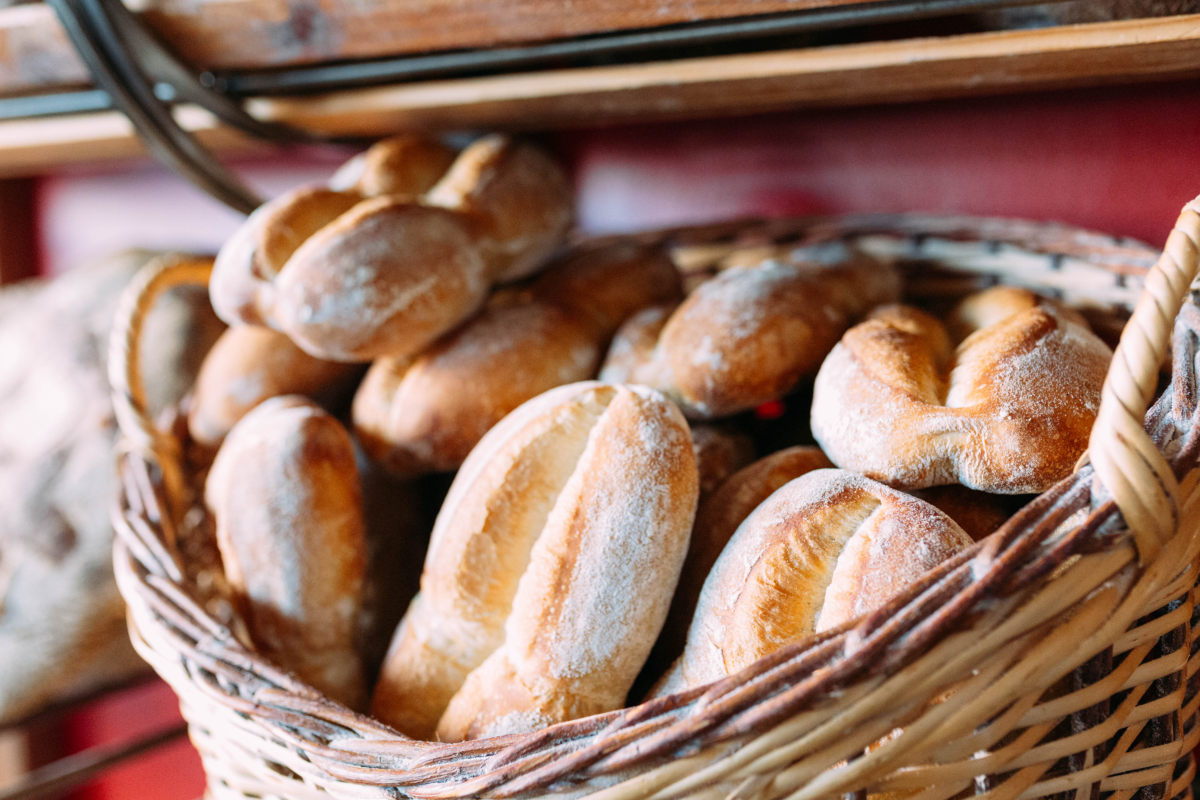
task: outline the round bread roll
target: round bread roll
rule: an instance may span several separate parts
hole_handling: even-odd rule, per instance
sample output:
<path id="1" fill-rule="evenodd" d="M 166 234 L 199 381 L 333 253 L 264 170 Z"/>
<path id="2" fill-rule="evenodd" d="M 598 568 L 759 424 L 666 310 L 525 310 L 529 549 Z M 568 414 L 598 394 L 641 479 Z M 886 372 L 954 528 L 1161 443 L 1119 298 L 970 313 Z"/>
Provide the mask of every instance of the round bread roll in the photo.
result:
<path id="1" fill-rule="evenodd" d="M 267 400 L 244 417 L 225 439 L 206 481 L 205 500 L 216 521 L 218 542 L 227 577 L 254 643 L 264 655 L 328 696 L 352 708 L 361 709 L 365 694 L 362 667 L 355 645 L 362 598 L 366 550 L 362 500 L 352 443 L 343 426 L 307 398 L 288 396 Z"/>
<path id="2" fill-rule="evenodd" d="M 824 468 L 807 473 L 777 490 L 738 527 L 704 584 L 683 655 L 651 693 L 658 697 L 729 676 L 783 647 L 818 632 L 833 628 L 880 606 L 939 563 L 972 545 L 972 540 L 955 522 L 931 505 L 854 473 Z"/>
<path id="3" fill-rule="evenodd" d="M 326 407 L 340 402 L 350 393 L 361 373 L 360 366 L 316 359 L 295 346 L 286 335 L 258 326 L 235 326 L 227 329 L 207 354 L 199 372 L 188 409 L 188 427 L 191 437 L 204 446 L 216 448 L 236 423 L 261 402 L 272 397 L 293 394 L 305 395 Z"/>
<path id="4" fill-rule="evenodd" d="M 666 393 L 692 419 L 713 419 L 746 410 L 788 393 L 802 377 L 814 374 L 825 356 L 848 326 L 875 304 L 897 300 L 901 284 L 893 268 L 848 250 L 840 244 L 816 250 L 779 250 L 755 265 L 731 267 L 697 288 L 658 328 L 659 312 L 648 312 L 631 320 L 630 327 L 619 332 L 600 378 L 646 384 Z M 809 256 L 819 256 L 821 261 L 804 261 Z M 653 348 L 648 341 L 657 333 Z"/>
<path id="5" fill-rule="evenodd" d="M 267 325 L 288 334 L 298 346 L 316 357 L 338 361 L 368 361 L 385 354 L 406 355 L 417 353 L 479 308 L 494 282 L 524 275 L 541 266 L 562 238 L 571 221 L 571 191 L 560 167 L 538 149 L 500 136 L 482 138 L 463 151 L 434 187 L 427 182 L 445 162 L 440 146 L 385 144 L 363 157 L 363 172 L 349 189 L 304 188 L 283 196 L 258 209 L 220 251 L 210 285 L 214 307 L 225 320 Z M 337 180 L 344 186 L 357 170 L 357 165 Z M 405 170 L 404 158 L 414 158 L 421 163 Z"/>
<path id="6" fill-rule="evenodd" d="M 479 315 L 416 357 L 383 357 L 374 363 L 354 400 L 353 417 L 356 434 L 371 456 L 401 476 L 456 469 L 491 427 L 522 403 L 553 387 L 594 377 L 607 342 L 623 319 L 641 306 L 680 296 L 680 277 L 671 262 L 659 250 L 622 244 L 580 254 L 545 273 L 525 291 L 502 293 Z"/>
<path id="7" fill-rule="evenodd" d="M 620 707 L 663 622 L 687 546 L 697 498 L 697 475 L 688 427 L 676 408 L 655 391 L 586 381 L 554 389 L 521 406 L 485 435 L 458 472 L 434 527 L 419 593 L 397 630 L 370 708 L 374 716 L 412 737 L 451 740 L 536 728 L 553 722 Z"/>
<path id="8" fill-rule="evenodd" d="M 420 136 L 408 134 L 394 136 L 378 142 L 342 166 L 329 180 L 329 188 L 339 191 L 352 191 L 365 198 L 386 195 L 420 195 L 441 180 L 457 156 L 454 150 L 440 143 Z"/>
<path id="9" fill-rule="evenodd" d="M 1042 492 L 1069 473 L 1087 447 L 1111 353 L 1078 314 L 1021 288 L 997 287 L 969 297 L 956 309 L 950 325 L 965 337 L 955 350 L 943 324 L 917 309 L 900 306 L 878 309 L 868 320 L 847 332 L 822 366 L 815 383 L 811 422 L 814 436 L 835 464 L 904 490 L 956 483 L 984 491 L 1010 494 Z"/>
<path id="10" fill-rule="evenodd" d="M 729 476 L 713 493 L 701 496 L 687 555 L 663 630 L 647 662 L 645 673 L 654 681 L 682 654 L 687 642 L 687 631 L 693 617 L 705 582 L 718 558 L 742 522 L 763 502 L 777 490 L 791 481 L 814 470 L 832 468 L 832 464 L 818 447 L 798 446 L 785 449 L 764 457 Z"/>

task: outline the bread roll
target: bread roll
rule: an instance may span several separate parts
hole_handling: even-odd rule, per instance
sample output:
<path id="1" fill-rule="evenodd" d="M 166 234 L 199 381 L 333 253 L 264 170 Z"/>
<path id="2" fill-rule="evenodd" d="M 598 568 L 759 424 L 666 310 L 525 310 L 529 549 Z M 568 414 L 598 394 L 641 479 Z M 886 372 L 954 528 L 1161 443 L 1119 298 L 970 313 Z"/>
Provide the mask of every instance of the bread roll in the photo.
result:
<path id="1" fill-rule="evenodd" d="M 691 426 L 693 446 L 699 477 L 699 491 L 702 500 L 714 491 L 731 475 L 754 461 L 754 446 L 752 438 L 729 425 L 697 424 Z"/>
<path id="2" fill-rule="evenodd" d="M 479 308 L 493 282 L 527 274 L 541 265 L 562 238 L 571 220 L 571 190 L 561 170 L 550 158 L 532 146 L 497 136 L 483 138 L 463 151 L 434 187 L 426 184 L 445 161 L 439 147 L 383 145 L 363 158 L 363 172 L 349 189 L 306 188 L 288 194 L 259 208 L 221 250 L 210 286 L 214 307 L 226 320 L 264 324 L 288 334 L 305 352 L 330 361 L 368 361 L 385 354 L 415 354 Z M 356 168 L 339 177 L 339 186 L 348 183 Z M 408 170 L 405 157 L 421 162 Z"/>
<path id="3" fill-rule="evenodd" d="M 455 739 L 535 727 L 620 706 L 663 621 L 684 556 L 697 498 L 697 476 L 688 428 L 678 411 L 658 393 L 641 388 L 587 382 L 556 388 L 523 405 L 490 430 L 460 469 L 435 524 L 418 595 L 398 629 L 373 700 L 372 714 L 410 736 Z"/>
<path id="4" fill-rule="evenodd" d="M 855 474 L 843 470 L 823 469 L 808 473 L 777 490 L 740 525 L 705 582 L 682 656 L 654 690 L 654 697 L 707 683 L 737 672 L 778 649 L 813 634 L 842 624 L 882 605 L 937 564 L 973 544 L 969 536 L 946 515 L 922 501 Z"/>
<path id="5" fill-rule="evenodd" d="M 376 361 L 355 398 L 353 416 L 356 433 L 372 457 L 402 476 L 455 469 L 490 428 L 520 404 L 556 386 L 593 378 L 612 332 L 631 313 L 648 304 L 677 297 L 680 293 L 678 271 L 659 250 L 621 244 L 579 254 L 545 273 L 526 290 L 496 298 L 485 311 L 416 357 L 385 357 Z"/>
<path id="6" fill-rule="evenodd" d="M 711 494 L 701 496 L 688 552 L 663 630 L 647 662 L 646 671 L 652 681 L 662 674 L 682 653 L 687 641 L 687 633 L 705 582 L 718 558 L 740 525 L 757 507 L 782 486 L 813 470 L 829 468 L 833 466 L 818 447 L 800 446 L 779 451 L 757 461 L 731 475 Z"/>
<path id="7" fill-rule="evenodd" d="M 236 422 L 261 402 L 272 397 L 291 394 L 306 395 L 325 407 L 337 403 L 349 394 L 361 373 L 360 366 L 316 359 L 298 348 L 283 334 L 257 326 L 234 326 L 226 330 L 206 356 L 199 373 L 188 410 L 188 430 L 194 440 L 208 447 L 218 446 Z"/>
<path id="8" fill-rule="evenodd" d="M 912 491 L 913 495 L 936 507 L 960 525 L 975 541 L 979 541 L 999 528 L 1024 505 L 1031 500 L 1033 496 L 996 494 L 970 489 L 960 485 L 945 485 Z"/>
<path id="9" fill-rule="evenodd" d="M 454 150 L 438 142 L 417 135 L 397 135 L 381 141 L 342 166 L 329 180 L 329 187 L 334 190 L 355 192 L 364 198 L 385 195 L 401 195 L 418 196 L 432 187 L 443 177 L 455 160 L 456 154 Z"/>
<path id="10" fill-rule="evenodd" d="M 365 693 L 361 662 L 355 646 L 365 567 L 365 541 L 362 501 L 351 440 L 342 425 L 308 399 L 288 395 L 263 402 L 235 425 L 221 448 L 206 481 L 205 500 L 217 523 L 217 536 L 225 571 L 256 647 L 267 657 L 328 696 L 353 708 L 361 708 Z"/>
<path id="11" fill-rule="evenodd" d="M 967 298 L 954 313 L 950 326 L 965 337 L 955 350 L 943 324 L 917 309 L 900 306 L 879 309 L 870 319 L 847 332 L 822 366 L 815 383 L 812 422 L 813 435 L 835 464 L 903 489 L 958 483 L 983 491 L 1012 494 L 1042 492 L 1069 473 L 1087 446 L 1111 352 L 1078 314 L 1021 288 L 997 287 Z"/>
<path id="12" fill-rule="evenodd" d="M 787 394 L 802 377 L 814 374 L 843 331 L 873 305 L 898 299 L 900 282 L 894 269 L 837 245 L 817 251 L 779 249 L 755 265 L 731 267 L 695 290 L 663 323 L 653 347 L 648 346 L 658 319 L 649 313 L 632 321 L 630 329 L 620 331 L 601 375 L 602 380 L 624 380 L 653 386 L 676 402 L 690 419 L 710 419 L 734 414 Z M 820 255 L 822 262 L 801 260 L 811 255 Z"/>

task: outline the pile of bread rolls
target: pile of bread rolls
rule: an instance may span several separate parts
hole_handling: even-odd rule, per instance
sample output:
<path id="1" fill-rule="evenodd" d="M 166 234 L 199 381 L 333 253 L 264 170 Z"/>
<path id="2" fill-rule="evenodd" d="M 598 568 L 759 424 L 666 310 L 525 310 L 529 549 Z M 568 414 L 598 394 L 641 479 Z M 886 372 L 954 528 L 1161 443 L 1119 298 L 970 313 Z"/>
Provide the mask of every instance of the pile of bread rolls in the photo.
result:
<path id="1" fill-rule="evenodd" d="M 1025 290 L 1001 286 L 966 298 L 947 316 L 901 304 L 905 291 L 898 271 L 843 242 L 735 251 L 707 281 L 685 283 L 668 251 L 624 242 L 566 247 L 572 216 L 570 182 L 552 156 L 532 144 L 490 135 L 456 153 L 435 142 L 404 136 L 381 143 L 342 169 L 326 187 L 296 189 L 257 210 L 218 255 L 211 284 L 213 308 L 232 326 L 210 353 L 186 407 L 187 424 L 226 577 L 252 646 L 324 693 L 415 738 L 453 741 L 529 731 L 718 680 L 793 642 L 852 621 L 1000 526 L 1023 502 L 1068 475 L 1085 449 L 1111 353 L 1078 313 Z M 437 511 L 422 529 L 422 507 Z"/>

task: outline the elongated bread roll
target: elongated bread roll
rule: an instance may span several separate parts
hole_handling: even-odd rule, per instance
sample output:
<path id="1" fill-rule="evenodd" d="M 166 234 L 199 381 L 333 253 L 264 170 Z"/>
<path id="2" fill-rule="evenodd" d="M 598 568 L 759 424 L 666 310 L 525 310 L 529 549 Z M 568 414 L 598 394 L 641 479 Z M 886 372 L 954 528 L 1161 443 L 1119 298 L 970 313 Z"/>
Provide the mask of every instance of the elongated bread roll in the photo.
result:
<path id="1" fill-rule="evenodd" d="M 896 301 L 900 287 L 899 278 L 891 267 L 835 245 L 816 251 L 778 249 L 756 265 L 731 267 L 699 287 L 664 320 L 659 312 L 648 312 L 631 320 L 630 327 L 618 333 L 600 378 L 641 383 L 657 388 L 677 403 L 690 419 L 709 419 L 731 415 L 787 394 L 803 376 L 813 375 L 845 329 L 876 303 Z M 821 262 L 802 260 L 810 256 L 823 258 Z"/>
<path id="2" fill-rule="evenodd" d="M 841 470 L 823 469 L 810 472 L 778 489 L 743 522 L 726 547 L 705 582 L 682 656 L 651 694 L 659 696 L 712 681 L 737 672 L 782 647 L 817 632 L 835 627 L 885 603 L 931 568 L 972 544 L 970 537 L 946 515 L 922 501 L 855 474 Z"/>
<path id="3" fill-rule="evenodd" d="M 553 387 L 593 378 L 607 343 L 618 325 L 634 310 L 680 296 L 680 278 L 672 263 L 659 250 L 623 244 L 579 254 L 549 270 L 524 291 L 497 296 L 485 311 L 442 339 L 418 357 L 386 357 L 375 361 L 355 398 L 353 414 L 356 433 L 372 457 L 402 476 L 455 469 L 491 427 L 522 403 Z"/>
<path id="4" fill-rule="evenodd" d="M 742 522 L 766 499 L 785 484 L 813 470 L 831 468 L 832 464 L 816 446 L 798 446 L 782 450 L 758 460 L 729 476 L 710 495 L 702 493 L 687 555 L 663 630 L 647 662 L 645 676 L 638 679 L 643 691 L 681 655 L 687 642 L 687 633 L 705 582 L 718 558 Z"/>
<path id="5" fill-rule="evenodd" d="M 205 500 L 216 520 L 218 542 L 226 573 L 254 642 L 264 655 L 332 698 L 354 708 L 361 708 L 365 693 L 361 662 L 355 646 L 365 567 L 365 541 L 362 499 L 351 440 L 342 425 L 308 399 L 288 395 L 265 401 L 234 426 L 219 452 L 206 481 Z"/>
<path id="6" fill-rule="evenodd" d="M 1069 473 L 1087 446 L 1111 352 L 1078 314 L 1021 288 L 997 287 L 967 298 L 954 313 L 950 326 L 965 337 L 955 350 L 943 324 L 917 309 L 900 306 L 881 308 L 871 318 L 847 332 L 822 366 L 815 383 L 811 423 L 814 436 L 834 463 L 899 488 L 912 489 L 955 483 L 986 491 L 1012 494 L 1042 492 Z"/>
<path id="7" fill-rule="evenodd" d="M 283 334 L 258 326 L 232 326 L 225 331 L 206 356 L 199 373 L 188 410 L 188 430 L 194 440 L 208 447 L 218 446 L 236 422 L 261 402 L 272 397 L 293 394 L 305 395 L 325 406 L 339 402 L 348 396 L 361 373 L 360 366 L 316 359 L 298 348 Z"/>
<path id="8" fill-rule="evenodd" d="M 289 335 L 304 351 L 325 360 L 368 361 L 385 354 L 406 355 L 418 352 L 481 307 L 493 282 L 521 277 L 540 267 L 562 239 L 572 219 L 571 189 L 560 167 L 540 149 L 499 136 L 488 136 L 465 149 L 433 187 L 427 183 L 444 162 L 440 147 L 397 147 L 364 157 L 363 172 L 349 189 L 304 188 L 281 197 L 258 209 L 220 251 L 210 286 L 214 307 L 223 319 L 268 325 Z M 420 168 L 402 169 L 404 158 L 421 159 Z M 338 185 L 349 183 L 358 166 L 338 178 Z"/>
<path id="9" fill-rule="evenodd" d="M 443 719 L 442 738 L 461 738 L 504 729 L 525 729 L 620 704 L 660 629 L 684 556 L 697 498 L 697 475 L 687 426 L 679 412 L 657 392 L 587 381 L 554 389 L 523 405 L 490 430 L 460 469 L 434 527 L 419 593 L 398 629 L 373 700 L 371 714 L 413 737 L 430 738 L 452 697 L 461 689 L 454 711 Z M 490 678 L 492 661 L 523 677 L 534 695 L 522 695 L 501 676 Z"/>

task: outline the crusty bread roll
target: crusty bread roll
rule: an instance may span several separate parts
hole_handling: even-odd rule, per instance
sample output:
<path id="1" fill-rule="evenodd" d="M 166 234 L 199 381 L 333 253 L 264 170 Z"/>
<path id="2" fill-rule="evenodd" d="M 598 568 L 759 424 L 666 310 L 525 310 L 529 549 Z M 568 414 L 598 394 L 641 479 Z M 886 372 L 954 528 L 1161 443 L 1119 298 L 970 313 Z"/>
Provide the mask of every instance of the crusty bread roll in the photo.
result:
<path id="1" fill-rule="evenodd" d="M 951 328 L 966 336 L 955 349 L 941 322 L 916 309 L 900 306 L 879 309 L 871 318 L 847 332 L 822 366 L 815 383 L 811 423 L 814 436 L 834 463 L 902 489 L 957 483 L 985 491 L 1010 494 L 1042 492 L 1069 473 L 1087 446 L 1111 352 L 1078 314 L 1021 288 L 997 287 L 967 298 L 952 315 Z"/>
<path id="2" fill-rule="evenodd" d="M 663 630 L 647 662 L 646 671 L 651 681 L 661 675 L 682 653 L 687 641 L 687 633 L 705 582 L 718 558 L 742 522 L 762 503 L 777 490 L 793 480 L 814 470 L 832 468 L 832 464 L 819 448 L 811 446 L 797 446 L 778 451 L 751 464 L 731 475 L 711 494 L 701 497 L 687 555 Z"/>
<path id="3" fill-rule="evenodd" d="M 218 446 L 236 422 L 261 402 L 272 397 L 291 394 L 304 395 L 327 407 L 348 397 L 361 373 L 361 366 L 316 359 L 298 348 L 284 335 L 264 327 L 246 325 L 229 327 L 209 351 L 200 369 L 188 408 L 188 428 L 192 439 L 209 448 Z"/>
<path id="4" fill-rule="evenodd" d="M 375 361 L 354 400 L 353 417 L 357 436 L 372 457 L 402 476 L 456 469 L 491 427 L 522 403 L 553 387 L 594 377 L 607 342 L 622 320 L 641 307 L 680 296 L 680 278 L 672 263 L 657 249 L 620 244 L 579 254 L 546 272 L 525 291 L 501 293 L 483 312 L 416 357 L 385 357 Z"/>
<path id="5" fill-rule="evenodd" d="M 214 308 L 226 321 L 264 324 L 288 334 L 299 347 L 319 358 L 341 361 L 368 361 L 385 354 L 415 354 L 479 308 L 493 282 L 522 276 L 542 265 L 568 229 L 572 217 L 571 189 L 560 167 L 538 148 L 497 135 L 479 140 L 462 152 L 435 186 L 427 183 L 446 162 L 439 147 L 384 145 L 363 159 L 363 172 L 349 189 L 302 188 L 279 198 L 258 209 L 220 251 L 210 285 Z M 403 169 L 406 156 L 420 161 L 419 168 Z M 338 185 L 346 184 L 352 175 L 343 175 Z"/>
<path id="6" fill-rule="evenodd" d="M 956 522 L 977 542 L 995 531 L 1032 498 L 1024 495 L 1007 495 L 978 491 L 959 485 L 945 485 L 911 491 L 913 495 L 936 507 Z"/>
<path id="7" fill-rule="evenodd" d="M 361 708 L 365 693 L 361 663 L 355 641 L 366 565 L 362 498 L 351 439 L 340 423 L 306 398 L 286 395 L 263 402 L 235 425 L 219 451 L 205 485 L 205 500 L 217 523 L 217 536 L 225 571 L 254 642 L 264 655 L 332 698 L 354 708 Z"/>
<path id="8" fill-rule="evenodd" d="M 718 488 L 727 478 L 753 461 L 755 453 L 753 440 L 750 436 L 727 424 L 692 424 L 691 431 L 699 478 L 699 492 L 702 500 Z"/>
<path id="9" fill-rule="evenodd" d="M 898 299 L 900 282 L 893 268 L 837 245 L 816 252 L 779 248 L 755 265 L 731 267 L 697 288 L 668 318 L 660 311 L 648 311 L 633 318 L 616 336 L 600 379 L 644 384 L 657 388 L 677 403 L 690 419 L 711 419 L 737 413 L 788 393 L 802 377 L 814 374 L 844 330 L 873 305 Z M 820 255 L 822 262 L 802 260 L 811 255 Z"/>
<path id="10" fill-rule="evenodd" d="M 454 150 L 436 141 L 410 134 L 393 136 L 377 143 L 339 168 L 329 181 L 329 188 L 339 191 L 355 192 L 364 198 L 385 195 L 419 195 L 435 185 L 453 164 L 456 154 Z"/>
<path id="11" fill-rule="evenodd" d="M 705 582 L 682 656 L 652 692 L 655 697 L 707 683 L 735 673 L 784 646 L 853 619 L 881 605 L 940 562 L 970 546 L 973 541 L 955 522 L 929 504 L 853 473 L 834 469 L 819 469 L 794 480 L 773 493 L 739 526 Z"/>
<path id="12" fill-rule="evenodd" d="M 619 707 L 661 627 L 687 546 L 697 495 L 697 475 L 688 427 L 676 408 L 655 391 L 586 381 L 554 389 L 521 406 L 485 435 L 459 471 L 435 524 L 419 593 L 399 626 L 372 703 L 371 714 L 413 737 L 454 739 L 536 728 L 557 721 Z"/>

